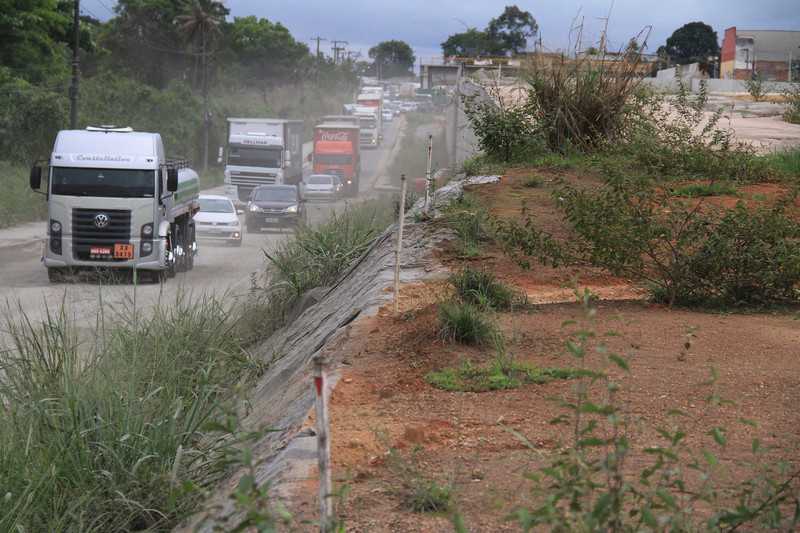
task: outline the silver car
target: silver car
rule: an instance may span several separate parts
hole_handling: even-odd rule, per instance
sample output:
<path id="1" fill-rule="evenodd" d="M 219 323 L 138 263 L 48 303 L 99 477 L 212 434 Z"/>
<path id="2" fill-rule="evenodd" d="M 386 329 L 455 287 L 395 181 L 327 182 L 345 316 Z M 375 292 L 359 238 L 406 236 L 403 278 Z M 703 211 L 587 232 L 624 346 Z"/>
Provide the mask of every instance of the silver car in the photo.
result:
<path id="1" fill-rule="evenodd" d="M 223 241 L 240 247 L 242 243 L 242 227 L 239 217 L 242 212 L 237 210 L 232 201 L 227 196 L 209 195 L 199 195 L 200 211 L 194 216 L 195 226 L 198 237 L 204 240 L 212 240 Z"/>
<path id="2" fill-rule="evenodd" d="M 341 196 L 343 186 L 339 177 L 331 174 L 313 174 L 305 179 L 304 196 L 309 199 L 336 200 Z"/>

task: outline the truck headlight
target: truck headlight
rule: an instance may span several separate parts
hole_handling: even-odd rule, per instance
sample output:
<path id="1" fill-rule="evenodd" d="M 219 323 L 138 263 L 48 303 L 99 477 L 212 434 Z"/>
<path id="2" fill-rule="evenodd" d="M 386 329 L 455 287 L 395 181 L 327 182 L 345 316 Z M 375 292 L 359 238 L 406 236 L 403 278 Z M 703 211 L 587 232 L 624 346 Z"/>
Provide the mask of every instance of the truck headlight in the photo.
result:
<path id="1" fill-rule="evenodd" d="M 56 221 L 52 221 L 50 225 L 50 227 L 51 233 L 56 234 L 61 233 L 62 230 L 62 226 L 60 222 Z"/>
<path id="2" fill-rule="evenodd" d="M 141 255 L 148 255 L 152 252 L 153 246 L 151 242 L 145 242 L 143 243 L 142 244 L 142 250 L 143 254 Z"/>
<path id="3" fill-rule="evenodd" d="M 142 228 L 142 236 L 146 238 L 151 237 L 153 233 L 153 224 L 145 224 Z"/>
<path id="4" fill-rule="evenodd" d="M 257 212 L 261 211 L 261 209 L 258 205 L 254 204 L 251 204 L 249 207 L 249 211 L 253 212 Z"/>
<path id="5" fill-rule="evenodd" d="M 298 209 L 298 207 L 296 204 L 285 209 L 285 212 L 290 213 L 297 213 Z"/>

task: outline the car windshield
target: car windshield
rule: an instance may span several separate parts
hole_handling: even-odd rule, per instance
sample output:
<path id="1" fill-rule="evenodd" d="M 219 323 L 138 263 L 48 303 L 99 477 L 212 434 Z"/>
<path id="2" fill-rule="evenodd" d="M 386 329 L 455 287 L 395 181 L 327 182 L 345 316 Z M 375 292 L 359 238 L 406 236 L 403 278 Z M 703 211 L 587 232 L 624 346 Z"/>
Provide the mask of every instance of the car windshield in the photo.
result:
<path id="1" fill-rule="evenodd" d="M 256 189 L 254 193 L 254 200 L 258 201 L 277 202 L 297 202 L 297 193 L 295 188 L 280 187 L 272 188 L 265 188 Z"/>
<path id="2" fill-rule="evenodd" d="M 316 176 L 310 176 L 308 179 L 308 184 L 319 185 L 323 184 L 328 185 L 332 184 L 333 180 L 332 176 L 322 175 Z"/>
<path id="3" fill-rule="evenodd" d="M 279 168 L 281 165 L 281 154 L 282 150 L 278 147 L 263 147 L 253 146 L 231 145 L 229 149 L 228 164 L 233 165 L 272 168 Z"/>
<path id="4" fill-rule="evenodd" d="M 86 168 L 52 167 L 51 193 L 56 195 L 130 198 L 152 198 L 155 194 L 155 170 Z"/>
<path id="5" fill-rule="evenodd" d="M 229 200 L 223 199 L 203 198 L 201 197 L 199 201 L 200 205 L 200 211 L 210 213 L 234 213 L 234 208 L 232 202 Z"/>

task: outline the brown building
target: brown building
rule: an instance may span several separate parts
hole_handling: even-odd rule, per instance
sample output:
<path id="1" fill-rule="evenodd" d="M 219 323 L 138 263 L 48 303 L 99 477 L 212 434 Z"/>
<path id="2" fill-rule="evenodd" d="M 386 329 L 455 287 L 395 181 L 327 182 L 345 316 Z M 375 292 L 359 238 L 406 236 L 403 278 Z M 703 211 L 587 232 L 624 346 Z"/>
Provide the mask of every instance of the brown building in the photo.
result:
<path id="1" fill-rule="evenodd" d="M 732 27 L 725 30 L 721 54 L 720 78 L 745 80 L 750 79 L 757 73 L 767 80 L 776 81 L 800 81 L 800 31 L 762 30 L 751 30 Z"/>

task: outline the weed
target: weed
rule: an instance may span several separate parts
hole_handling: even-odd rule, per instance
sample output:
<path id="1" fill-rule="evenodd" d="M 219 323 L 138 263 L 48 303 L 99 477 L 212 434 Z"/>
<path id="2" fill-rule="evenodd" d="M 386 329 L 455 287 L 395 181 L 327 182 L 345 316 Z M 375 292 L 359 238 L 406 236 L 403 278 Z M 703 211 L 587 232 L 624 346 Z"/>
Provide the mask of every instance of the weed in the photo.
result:
<path id="1" fill-rule="evenodd" d="M 533 483 L 531 504 L 518 508 L 512 517 L 524 530 L 573 531 L 676 531 L 795 530 L 800 524 L 800 471 L 791 471 L 785 463 L 768 462 L 758 438 L 752 440 L 753 460 L 736 459 L 737 468 L 744 472 L 749 468 L 751 476 L 724 487 L 720 480 L 720 454 L 726 450 L 728 429 L 717 426 L 708 427 L 707 443 L 697 444 L 681 421 L 684 413 L 671 411 L 668 424 L 654 428 L 660 439 L 638 449 L 630 439 L 630 414 L 625 412 L 620 385 L 612 378 L 609 369 L 628 374 L 630 361 L 601 343 L 594 327 L 595 310 L 590 292 L 577 294 L 584 309 L 584 318 L 567 343 L 567 350 L 583 367 L 593 358 L 592 368 L 603 368 L 581 380 L 570 397 L 558 402 L 566 412 L 550 422 L 563 426 L 572 441 L 536 473 L 529 476 Z M 712 370 L 711 379 L 701 386 L 711 389 L 707 399 L 708 411 L 733 403 L 720 397 L 715 388 L 717 376 Z M 649 459 L 643 466 L 634 465 L 629 459 L 634 450 Z M 517 434 L 522 442 L 531 446 L 525 437 Z M 755 423 L 743 421 L 749 427 Z"/>
<path id="2" fill-rule="evenodd" d="M 390 448 L 388 465 L 399 481 L 401 496 L 405 505 L 414 512 L 421 513 L 439 513 L 448 511 L 452 504 L 453 491 L 451 486 L 442 484 L 424 474 L 420 469 L 417 455 L 420 449 L 413 449 L 409 458 L 403 457 L 397 449 Z"/>
<path id="3" fill-rule="evenodd" d="M 521 297 L 506 285 L 496 279 L 494 275 L 484 270 L 477 270 L 470 268 L 465 268 L 451 276 L 449 281 L 454 287 L 459 298 L 464 302 L 483 308 L 489 308 L 497 310 L 506 310 L 511 308 L 513 304 L 523 301 Z"/>
<path id="4" fill-rule="evenodd" d="M 796 149 L 779 151 L 769 155 L 765 156 L 765 159 L 772 168 L 781 173 L 792 181 L 796 181 L 800 175 L 800 149 Z"/>
<path id="5" fill-rule="evenodd" d="M 676 196 L 691 197 L 689 198 L 727 195 L 738 196 L 737 188 L 728 183 L 718 182 L 710 182 L 712 183 L 690 184 L 672 189 L 672 193 Z"/>
<path id="6" fill-rule="evenodd" d="M 103 317 L 97 345 L 79 344 L 71 322 L 64 311 L 48 312 L 41 326 L 32 322 L 22 312 L 20 321 L 7 323 L 12 345 L 0 357 L 0 462 L 6 504 L 0 518 L 0 531 L 111 531 L 168 529 L 192 511 L 205 489 L 220 480 L 226 471 L 230 447 L 236 444 L 236 420 L 228 406 L 229 390 L 235 386 L 248 364 L 236 335 L 232 335 L 234 318 L 224 304 L 213 298 L 194 300 L 181 296 L 169 307 L 156 306 L 151 317 L 138 316 L 135 309 L 119 308 L 114 317 Z"/>
<path id="7" fill-rule="evenodd" d="M 498 357 L 492 364 L 485 366 L 476 366 L 465 360 L 461 367 L 448 368 L 428 373 L 425 378 L 428 383 L 437 388 L 448 391 L 467 392 L 482 392 L 517 388 L 524 384 L 543 384 L 557 379 L 562 380 L 577 378 L 584 374 L 580 371 L 575 369 L 553 368 L 540 368 L 531 364 L 512 361 L 506 361 Z"/>
<path id="8" fill-rule="evenodd" d="M 767 94 L 768 88 L 765 83 L 764 78 L 760 73 L 755 73 L 751 79 L 745 80 L 744 83 L 747 91 L 756 103 L 763 100 Z"/>
<path id="9" fill-rule="evenodd" d="M 447 301 L 439 304 L 439 315 L 440 329 L 439 334 L 442 339 L 449 342 L 455 342 L 472 345 L 483 345 L 499 342 L 500 334 L 488 317 L 481 309 L 471 304 L 454 301 Z"/>
<path id="10" fill-rule="evenodd" d="M 529 188 L 539 188 L 543 186 L 544 182 L 540 177 L 535 176 L 531 176 L 523 182 L 523 186 Z"/>
<path id="11" fill-rule="evenodd" d="M 467 177 L 481 175 L 493 175 L 502 174 L 505 169 L 505 165 L 496 161 L 484 154 L 478 154 L 465 160 L 462 164 L 462 171 Z"/>
<path id="12" fill-rule="evenodd" d="M 796 83 L 784 92 L 784 95 L 787 101 L 787 107 L 784 113 L 784 120 L 790 123 L 796 124 L 800 124 L 800 84 Z"/>
<path id="13" fill-rule="evenodd" d="M 455 231 L 458 237 L 458 249 L 463 256 L 475 256 L 480 254 L 480 244 L 488 238 L 487 230 L 488 214 L 476 197 L 470 194 L 465 194 L 457 201 L 452 203 L 444 209 L 443 216 L 444 222 Z"/>

